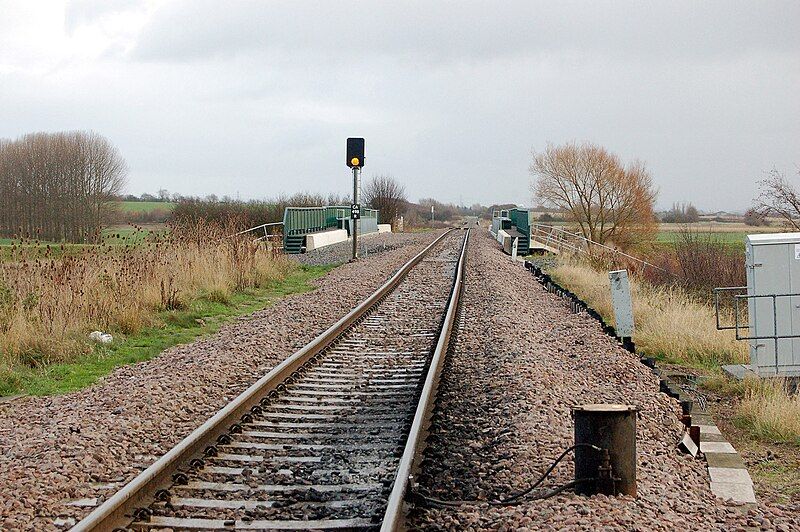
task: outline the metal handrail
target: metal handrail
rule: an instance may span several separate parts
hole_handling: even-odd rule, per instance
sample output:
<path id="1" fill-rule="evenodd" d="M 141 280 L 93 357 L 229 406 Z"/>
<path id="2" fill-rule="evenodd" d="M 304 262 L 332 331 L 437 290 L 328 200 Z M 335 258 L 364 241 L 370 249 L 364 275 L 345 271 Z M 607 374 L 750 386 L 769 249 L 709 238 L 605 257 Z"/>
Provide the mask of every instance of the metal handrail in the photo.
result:
<path id="1" fill-rule="evenodd" d="M 283 222 L 273 222 L 264 224 L 241 231 L 238 233 L 229 236 L 228 238 L 232 238 L 258 230 L 263 228 L 264 234 L 263 236 L 259 236 L 252 242 L 257 242 L 267 240 L 271 237 L 277 238 L 279 235 L 274 234 L 272 235 L 268 234 L 267 227 L 274 226 L 283 225 Z"/>
<path id="2" fill-rule="evenodd" d="M 552 232 L 558 232 L 583 241 L 588 245 L 590 244 L 604 249 L 613 253 L 642 264 L 644 267 L 648 267 L 656 269 L 666 273 L 672 273 L 665 269 L 626 253 L 588 238 L 583 235 L 564 230 L 564 229 L 554 226 L 532 222 L 529 227 L 538 229 L 543 228 L 548 229 Z M 576 246 L 572 245 L 573 249 L 580 249 Z M 588 251 L 580 250 L 582 252 L 589 254 Z"/>
<path id="3" fill-rule="evenodd" d="M 267 223 L 247 229 L 230 236 L 237 236 L 251 232 L 260 229 L 272 226 L 283 225 L 283 224 L 282 220 L 281 222 L 277 222 Z"/>
<path id="4" fill-rule="evenodd" d="M 800 335 L 777 335 L 777 298 L 786 297 L 800 297 L 800 293 L 789 293 L 787 294 L 757 294 L 752 295 L 746 294 L 740 294 L 734 295 L 735 319 L 736 336 L 737 340 L 764 339 L 783 339 L 800 338 Z M 758 298 L 771 298 L 773 305 L 773 335 L 753 336 L 740 336 L 737 329 L 746 327 L 751 328 L 750 324 L 744 325 L 738 324 L 738 315 L 739 301 L 750 299 L 756 299 Z"/>
<path id="5" fill-rule="evenodd" d="M 725 326 L 721 325 L 720 314 L 720 301 L 719 299 L 720 293 L 725 292 L 734 291 L 747 290 L 748 286 L 737 286 L 733 287 L 721 287 L 713 288 L 712 291 L 714 295 L 715 312 L 716 322 L 716 330 L 733 330 L 737 328 L 736 326 Z"/>
<path id="6" fill-rule="evenodd" d="M 774 343 L 775 368 L 776 372 L 781 365 L 779 363 L 778 354 L 779 340 L 800 338 L 800 334 L 788 334 L 778 335 L 777 304 L 777 298 L 796 297 L 800 297 L 800 293 L 758 294 L 733 294 L 734 308 L 734 325 L 730 326 L 721 325 L 720 320 L 720 316 L 719 293 L 741 290 L 747 290 L 748 286 L 738 286 L 736 287 L 718 287 L 713 289 L 715 305 L 716 325 L 717 330 L 734 330 L 736 340 L 772 340 Z M 742 324 L 739 320 L 740 310 L 740 301 L 753 299 L 754 300 L 759 298 L 772 298 L 772 315 L 773 335 L 767 335 L 751 334 L 749 331 L 747 335 L 740 335 L 740 329 L 751 329 L 751 323 Z"/>

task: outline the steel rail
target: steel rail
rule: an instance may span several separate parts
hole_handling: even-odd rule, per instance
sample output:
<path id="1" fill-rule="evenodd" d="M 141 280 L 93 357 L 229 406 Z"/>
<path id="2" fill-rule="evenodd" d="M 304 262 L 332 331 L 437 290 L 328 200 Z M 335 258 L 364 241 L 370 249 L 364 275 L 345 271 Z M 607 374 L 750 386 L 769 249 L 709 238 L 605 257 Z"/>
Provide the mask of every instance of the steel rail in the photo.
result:
<path id="1" fill-rule="evenodd" d="M 431 361 L 412 424 L 389 498 L 387 507 L 381 527 L 381 532 L 389 532 L 400 528 L 405 515 L 405 507 L 404 502 L 409 483 L 421 459 L 425 439 L 435 401 L 441 371 L 449 345 L 457 315 L 458 307 L 463 286 L 467 247 L 470 230 L 467 228 L 456 270 L 456 274 L 440 334 Z"/>
<path id="2" fill-rule="evenodd" d="M 225 434 L 268 393 L 277 388 L 288 378 L 296 375 L 296 371 L 316 356 L 355 324 L 401 282 L 408 274 L 428 253 L 435 246 L 456 229 L 449 229 L 406 263 L 387 281 L 372 294 L 346 315 L 304 347 L 290 356 L 257 381 L 132 480 L 73 527 L 71 532 L 106 531 L 127 526 L 133 518 L 133 512 L 138 508 L 148 507 L 155 499 L 157 492 L 172 485 L 172 476 L 193 457 L 199 456 L 207 445 L 214 444 L 221 435 Z M 429 388 L 427 381 L 425 389 Z"/>

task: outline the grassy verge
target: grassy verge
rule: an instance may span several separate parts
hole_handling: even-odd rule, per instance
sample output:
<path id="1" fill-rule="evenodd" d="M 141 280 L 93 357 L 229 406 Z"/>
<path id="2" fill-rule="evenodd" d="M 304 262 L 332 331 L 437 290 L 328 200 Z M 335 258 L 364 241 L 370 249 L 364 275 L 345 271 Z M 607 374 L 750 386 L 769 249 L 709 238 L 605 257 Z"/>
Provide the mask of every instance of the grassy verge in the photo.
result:
<path id="1" fill-rule="evenodd" d="M 719 372 L 703 382 L 702 386 L 709 399 L 709 406 L 718 426 L 742 456 L 754 481 L 759 499 L 763 502 L 785 503 L 800 498 L 800 396 L 789 394 L 783 381 L 766 381 L 754 379 L 734 380 L 726 377 Z"/>
<path id="2" fill-rule="evenodd" d="M 64 393 L 83 388 L 90 385 L 119 366 L 151 359 L 169 347 L 191 341 L 199 337 L 214 333 L 225 323 L 237 317 L 265 308 L 282 297 L 312 290 L 313 286 L 310 282 L 331 270 L 335 265 L 322 266 L 302 266 L 295 268 L 283 279 L 261 288 L 250 288 L 230 296 L 226 302 L 214 301 L 215 298 L 202 297 L 195 300 L 184 310 L 163 311 L 157 315 L 156 325 L 140 329 L 137 333 L 119 339 L 110 346 L 96 345 L 92 352 L 70 363 L 54 364 L 43 368 L 17 367 L 4 375 L 0 373 L 0 396 L 21 393 L 33 395 L 47 395 Z"/>
<path id="3" fill-rule="evenodd" d="M 636 330 L 634 341 L 641 352 L 668 363 L 689 368 L 687 372 L 703 375 L 702 387 L 715 420 L 727 438 L 741 453 L 754 479 L 759 499 L 774 502 L 786 502 L 800 495 L 800 395 L 792 392 L 785 381 L 772 379 L 747 379 L 740 381 L 727 378 L 719 367 L 724 364 L 748 362 L 747 343 L 736 341 L 731 331 L 716 331 L 713 309 L 708 301 L 695 297 L 678 287 L 655 287 L 637 278 L 631 278 Z M 614 323 L 607 272 L 599 272 L 584 264 L 557 262 L 548 271 L 560 284 L 571 290 L 602 314 L 608 323 Z"/>
<path id="4" fill-rule="evenodd" d="M 636 329 L 634 339 L 638 348 L 649 356 L 668 362 L 706 369 L 717 368 L 722 364 L 743 363 L 748 360 L 747 344 L 735 340 L 733 332 L 716 330 L 714 310 L 708 303 L 695 297 L 678 287 L 655 287 L 632 277 L 631 284 Z M 548 272 L 561 284 L 577 294 L 602 315 L 607 322 L 614 323 L 608 276 L 606 272 L 599 272 L 584 264 L 578 263 L 559 263 Z"/>
<path id="5" fill-rule="evenodd" d="M 741 380 L 735 380 L 728 378 L 721 373 L 717 373 L 706 379 L 702 385 L 705 390 L 720 396 L 732 399 L 736 406 L 731 422 L 754 437 L 766 441 L 786 443 L 800 447 L 800 394 L 793 392 L 789 382 L 783 379 L 764 379 L 748 378 Z"/>
<path id="6" fill-rule="evenodd" d="M 285 278 L 292 268 L 290 262 L 273 252 L 272 247 L 243 238 L 230 238 L 230 229 L 201 222 L 169 233 L 160 238 L 134 245 L 96 247 L 74 256 L 63 255 L 41 259 L 21 258 L 0 264 L 0 370 L 26 365 L 34 369 L 72 362 L 90 351 L 87 336 L 93 330 L 105 331 L 115 335 L 135 335 L 143 328 L 152 327 L 161 311 L 184 311 L 199 299 L 228 303 L 235 294 L 267 287 Z"/>

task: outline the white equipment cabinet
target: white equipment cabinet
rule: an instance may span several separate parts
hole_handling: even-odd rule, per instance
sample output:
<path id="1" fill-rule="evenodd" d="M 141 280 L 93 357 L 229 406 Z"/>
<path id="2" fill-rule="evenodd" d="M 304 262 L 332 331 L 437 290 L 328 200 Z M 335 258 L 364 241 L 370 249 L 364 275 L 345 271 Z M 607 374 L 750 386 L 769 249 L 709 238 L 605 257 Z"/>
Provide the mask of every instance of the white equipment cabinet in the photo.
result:
<path id="1" fill-rule="evenodd" d="M 800 376 L 800 233 L 775 233 L 767 234 L 748 235 L 746 241 L 747 298 L 751 368 L 761 376 L 777 375 Z"/>

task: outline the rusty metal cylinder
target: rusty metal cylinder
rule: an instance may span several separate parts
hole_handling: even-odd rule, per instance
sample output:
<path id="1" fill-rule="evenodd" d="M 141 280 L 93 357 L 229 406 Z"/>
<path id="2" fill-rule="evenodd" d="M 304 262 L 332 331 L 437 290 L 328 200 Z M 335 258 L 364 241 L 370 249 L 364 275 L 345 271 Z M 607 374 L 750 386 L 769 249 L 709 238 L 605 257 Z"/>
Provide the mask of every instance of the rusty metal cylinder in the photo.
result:
<path id="1" fill-rule="evenodd" d="M 634 406 L 615 404 L 591 404 L 573 407 L 572 411 L 576 447 L 574 455 L 575 459 L 575 493 L 589 495 L 597 494 L 614 495 L 624 494 L 636 497 L 637 493 L 636 472 L 636 420 L 638 409 Z M 594 449 L 590 445 L 598 447 L 601 451 Z M 598 479 L 589 482 L 585 479 Z"/>

